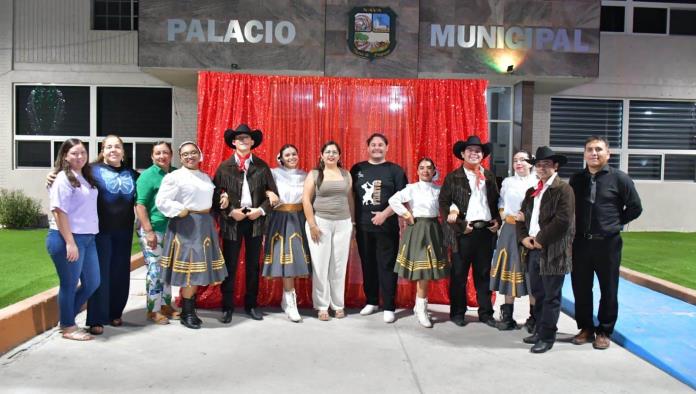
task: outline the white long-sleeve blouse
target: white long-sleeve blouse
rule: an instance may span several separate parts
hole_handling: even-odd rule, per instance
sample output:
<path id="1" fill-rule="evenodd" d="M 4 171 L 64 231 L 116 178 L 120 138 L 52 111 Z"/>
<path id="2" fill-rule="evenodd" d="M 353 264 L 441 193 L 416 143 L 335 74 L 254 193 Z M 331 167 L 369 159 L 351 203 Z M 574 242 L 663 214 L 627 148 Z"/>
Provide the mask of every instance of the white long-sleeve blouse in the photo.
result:
<path id="1" fill-rule="evenodd" d="M 163 179 L 159 190 L 155 200 L 155 204 L 160 212 L 164 215 L 171 218 L 177 216 L 185 209 L 192 211 L 203 211 L 211 208 L 212 204 L 213 192 L 215 187 L 207 174 L 199 170 L 190 170 L 186 168 L 181 168 L 166 175 Z"/>
<path id="2" fill-rule="evenodd" d="M 419 182 L 409 184 L 403 189 L 392 196 L 388 201 L 390 206 L 396 214 L 401 216 L 407 212 L 407 208 L 402 204 L 409 202 L 413 216 L 416 217 L 427 217 L 431 218 L 439 216 L 439 208 L 438 199 L 440 191 L 440 187 L 430 182 L 418 181 Z"/>

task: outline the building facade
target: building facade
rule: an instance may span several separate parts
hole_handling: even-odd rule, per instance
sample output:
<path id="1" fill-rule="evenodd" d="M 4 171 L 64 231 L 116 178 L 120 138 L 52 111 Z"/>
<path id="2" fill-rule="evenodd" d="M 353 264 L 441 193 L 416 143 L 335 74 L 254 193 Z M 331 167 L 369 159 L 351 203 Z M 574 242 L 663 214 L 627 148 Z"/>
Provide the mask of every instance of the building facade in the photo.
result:
<path id="1" fill-rule="evenodd" d="M 129 164 L 139 169 L 149 165 L 149 149 L 154 140 L 180 141 L 196 138 L 197 116 L 196 74 L 200 69 L 247 73 L 378 78 L 476 78 L 490 80 L 487 94 L 491 140 L 495 143 L 492 165 L 498 176 L 507 176 L 512 147 L 534 148 L 548 144 L 572 158 L 563 176 L 582 167 L 582 143 L 589 134 L 607 135 L 612 145 L 612 164 L 631 174 L 644 201 L 644 214 L 628 229 L 696 231 L 696 212 L 668 208 L 687 206 L 690 195 L 696 192 L 696 53 L 696 5 L 693 1 L 669 2 L 576 0 L 560 1 L 531 0 L 439 1 L 389 0 L 366 6 L 364 2 L 312 0 L 200 0 L 195 2 L 168 0 L 0 0 L 0 188 L 18 188 L 45 202 L 44 178 L 60 142 L 73 135 L 88 142 L 91 157 L 95 157 L 101 138 L 112 132 L 124 136 Z"/>

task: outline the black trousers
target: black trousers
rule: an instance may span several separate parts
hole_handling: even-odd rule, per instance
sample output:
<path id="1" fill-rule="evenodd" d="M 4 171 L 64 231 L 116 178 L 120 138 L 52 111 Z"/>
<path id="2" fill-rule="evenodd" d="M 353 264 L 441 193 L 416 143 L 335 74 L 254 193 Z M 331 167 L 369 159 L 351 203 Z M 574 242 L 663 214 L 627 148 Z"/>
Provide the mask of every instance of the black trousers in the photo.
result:
<path id="1" fill-rule="evenodd" d="M 234 286 L 242 241 L 243 239 L 245 246 L 245 276 L 246 290 L 244 300 L 245 309 L 255 308 L 257 304 L 257 299 L 259 288 L 259 270 L 262 242 L 263 236 L 252 237 L 253 223 L 250 219 L 245 219 L 237 223 L 237 240 L 223 239 L 223 254 L 228 274 L 221 286 L 221 290 L 223 301 L 223 310 L 230 310 L 234 309 L 233 297 L 234 291 Z"/>
<path id="2" fill-rule="evenodd" d="M 397 275 L 394 271 L 398 250 L 399 234 L 390 232 L 369 232 L 358 229 L 356 233 L 356 239 L 362 267 L 363 277 L 363 288 L 368 304 L 379 305 L 379 296 L 381 291 L 384 310 L 394 311 L 397 280 Z"/>
<path id="3" fill-rule="evenodd" d="M 539 338 L 545 342 L 554 342 L 556 337 L 557 325 L 560 316 L 562 288 L 565 277 L 565 275 L 541 275 L 539 262 L 541 254 L 540 250 L 533 250 L 528 252 L 528 271 L 531 289 L 531 293 L 535 299 L 534 311 L 537 320 L 535 330 L 539 334 Z"/>
<path id="4" fill-rule="evenodd" d="M 618 297 L 619 269 L 621 260 L 622 240 L 620 233 L 600 240 L 589 240 L 582 238 L 576 238 L 573 245 L 573 269 L 571 277 L 575 301 L 575 318 L 579 329 L 594 329 L 598 333 L 612 334 L 618 315 Z M 598 313 L 599 326 L 595 328 L 593 317 L 593 285 L 595 272 L 598 279 L 601 294 Z"/>
<path id="5" fill-rule="evenodd" d="M 491 263 L 496 235 L 487 229 L 479 229 L 457 238 L 458 246 L 458 252 L 453 252 L 449 293 L 450 299 L 450 316 L 464 315 L 467 310 L 466 296 L 467 278 L 470 267 L 472 267 L 473 278 L 479 306 L 478 315 L 481 322 L 494 315 L 491 300 L 491 292 L 489 288 Z"/>

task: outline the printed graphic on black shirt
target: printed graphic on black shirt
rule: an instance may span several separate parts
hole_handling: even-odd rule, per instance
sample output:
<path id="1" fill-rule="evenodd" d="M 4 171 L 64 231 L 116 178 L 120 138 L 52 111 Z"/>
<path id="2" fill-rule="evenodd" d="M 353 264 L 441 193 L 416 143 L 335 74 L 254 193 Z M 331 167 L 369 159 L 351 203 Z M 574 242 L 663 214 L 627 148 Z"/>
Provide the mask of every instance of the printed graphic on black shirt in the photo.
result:
<path id="1" fill-rule="evenodd" d="M 381 197 L 381 180 L 374 180 L 376 181 L 363 183 L 361 187 L 364 191 L 362 199 L 362 205 L 381 205 L 382 198 Z M 360 176 L 361 174 L 357 175 Z"/>

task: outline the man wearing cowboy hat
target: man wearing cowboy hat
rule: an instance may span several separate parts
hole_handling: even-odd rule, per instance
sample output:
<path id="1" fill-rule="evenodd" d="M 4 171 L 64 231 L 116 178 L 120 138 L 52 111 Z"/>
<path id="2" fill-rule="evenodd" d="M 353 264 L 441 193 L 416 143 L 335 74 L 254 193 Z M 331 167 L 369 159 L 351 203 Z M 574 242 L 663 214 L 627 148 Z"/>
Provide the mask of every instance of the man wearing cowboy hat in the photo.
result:
<path id="1" fill-rule="evenodd" d="M 575 200 L 572 188 L 558 176 L 558 168 L 567 163 L 567 157 L 554 153 L 549 147 L 543 146 L 537 149 L 536 156 L 527 162 L 534 165 L 539 182 L 535 188 L 531 188 L 527 191 L 520 210 L 524 215 L 524 220 L 516 223 L 519 238 L 526 251 L 526 261 L 531 292 L 535 299 L 534 314 L 538 318 L 532 335 L 523 339 L 525 343 L 533 344 L 531 353 L 543 353 L 551 349 L 555 341 L 561 304 L 561 292 L 565 275 L 572 270 L 572 247 L 575 231 Z"/>
<path id="2" fill-rule="evenodd" d="M 216 186 L 214 196 L 214 206 L 218 210 L 220 218 L 220 228 L 223 240 L 223 253 L 228 273 L 227 278 L 222 282 L 221 289 L 223 301 L 221 322 L 230 323 L 232 318 L 234 286 L 242 239 L 245 244 L 245 253 L 246 293 L 244 299 L 245 313 L 254 320 L 262 320 L 262 315 L 255 310 L 259 284 L 259 266 L 266 214 L 272 208 L 265 192 L 270 190 L 277 194 L 277 189 L 268 165 L 260 158 L 250 153 L 262 143 L 262 131 L 252 130 L 245 124 L 241 124 L 235 129 L 227 129 L 224 135 L 225 143 L 234 150 L 233 156 L 221 163 L 216 172 L 213 182 Z"/>
<path id="3" fill-rule="evenodd" d="M 458 326 L 466 326 L 465 314 L 467 310 L 466 299 L 466 287 L 469 268 L 473 267 L 473 276 L 479 307 L 478 312 L 479 320 L 491 327 L 495 327 L 489 286 L 491 261 L 497 233 L 501 220 L 497 206 L 499 193 L 494 174 L 481 166 L 481 161 L 491 153 L 492 143 L 484 143 L 476 136 L 471 136 L 465 141 L 459 141 L 453 145 L 454 156 L 463 161 L 462 166 L 447 175 L 442 186 L 439 198 L 439 204 L 443 217 L 447 217 L 447 224 L 443 226 L 446 243 L 452 247 L 452 262 L 450 286 L 450 318 Z"/>

